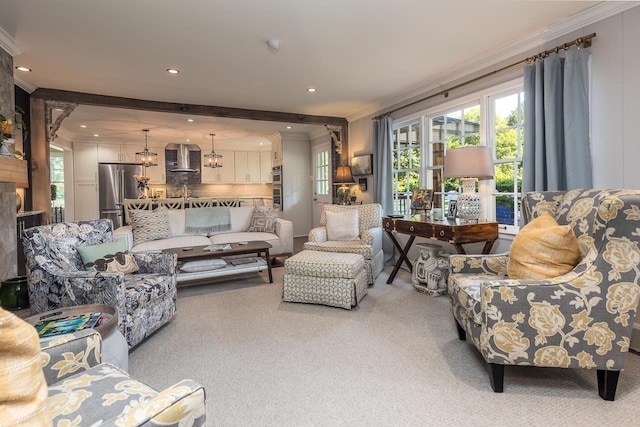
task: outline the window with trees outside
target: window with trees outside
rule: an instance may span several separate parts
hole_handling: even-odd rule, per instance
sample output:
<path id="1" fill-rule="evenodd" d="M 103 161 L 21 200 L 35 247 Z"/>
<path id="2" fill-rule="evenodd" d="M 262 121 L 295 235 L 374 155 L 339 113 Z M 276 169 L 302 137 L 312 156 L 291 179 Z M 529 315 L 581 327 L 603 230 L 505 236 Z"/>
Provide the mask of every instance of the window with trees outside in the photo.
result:
<path id="1" fill-rule="evenodd" d="M 451 105 L 446 110 L 434 108 L 413 121 L 404 121 L 393 127 L 393 171 L 394 213 L 401 214 L 409 213 L 411 191 L 418 188 L 429 188 L 434 190 L 434 208 L 447 209 L 448 192 L 458 192 L 458 179 L 453 178 L 443 179 L 444 158 L 448 149 L 466 146 L 487 145 L 493 149 L 495 170 L 494 180 L 483 181 L 481 195 L 489 219 L 500 223 L 503 230 L 516 232 L 519 225 L 519 213 L 522 183 L 522 163 L 524 128 L 524 95 L 521 82 L 508 84 L 509 90 L 488 90 L 470 96 L 457 105 Z"/>
<path id="2" fill-rule="evenodd" d="M 55 151 L 51 150 L 50 155 L 50 169 L 51 191 L 52 207 L 64 207 L 64 159 L 62 151 Z"/>

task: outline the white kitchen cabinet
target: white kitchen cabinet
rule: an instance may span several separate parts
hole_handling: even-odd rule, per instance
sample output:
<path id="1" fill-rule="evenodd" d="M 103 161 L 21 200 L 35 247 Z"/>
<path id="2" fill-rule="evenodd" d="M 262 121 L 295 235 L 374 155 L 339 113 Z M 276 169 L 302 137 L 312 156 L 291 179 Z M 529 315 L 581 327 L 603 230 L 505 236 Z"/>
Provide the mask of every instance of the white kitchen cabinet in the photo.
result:
<path id="1" fill-rule="evenodd" d="M 149 184 L 165 184 L 166 182 L 165 152 L 164 147 L 149 147 L 149 151 L 152 152 L 157 153 L 158 157 L 158 166 L 146 167 L 145 170 L 145 176 L 150 177 Z"/>
<path id="2" fill-rule="evenodd" d="M 264 151 L 266 152 L 260 152 L 260 156 L 261 170 L 260 174 L 261 176 L 261 182 L 272 182 L 272 171 L 271 152 Z"/>
<path id="3" fill-rule="evenodd" d="M 261 182 L 261 175 L 260 152 L 256 151 L 251 152 L 239 151 L 234 152 L 235 162 L 235 182 Z"/>
<path id="4" fill-rule="evenodd" d="M 281 141 L 280 135 L 274 135 L 270 138 L 272 145 L 271 158 L 272 162 L 272 166 L 282 166 L 283 149 L 283 145 Z"/>
<path id="5" fill-rule="evenodd" d="M 98 161 L 98 152 L 96 143 L 74 143 L 73 146 L 74 170 L 74 178 L 75 182 L 97 182 L 98 178 L 97 175 L 98 171 L 97 167 Z"/>
<path id="6" fill-rule="evenodd" d="M 136 163 L 135 153 L 143 150 L 144 147 L 131 144 L 120 144 L 100 143 L 98 146 L 98 160 L 102 163 Z"/>
<path id="7" fill-rule="evenodd" d="M 79 182 L 75 181 L 74 192 L 75 205 L 74 208 L 74 221 L 84 220 L 99 219 L 99 214 L 98 187 L 98 182 Z"/>
<path id="8" fill-rule="evenodd" d="M 216 151 L 216 153 L 222 155 L 223 166 L 219 168 L 201 167 L 201 177 L 202 183 L 214 183 L 223 182 L 230 183 L 235 181 L 235 156 L 233 151 Z"/>

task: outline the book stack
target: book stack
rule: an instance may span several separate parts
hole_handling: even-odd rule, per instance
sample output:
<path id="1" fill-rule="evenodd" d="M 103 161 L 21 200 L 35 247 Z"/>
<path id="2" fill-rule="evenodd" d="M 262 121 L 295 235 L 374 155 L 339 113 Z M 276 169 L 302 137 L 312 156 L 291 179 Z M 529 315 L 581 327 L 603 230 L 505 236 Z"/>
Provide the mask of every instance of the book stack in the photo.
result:
<path id="1" fill-rule="evenodd" d="M 42 319 L 34 324 L 40 338 L 43 338 L 75 332 L 83 329 L 92 328 L 101 324 L 103 320 L 102 313 L 100 312 L 93 312 L 56 318 L 54 319 Z"/>

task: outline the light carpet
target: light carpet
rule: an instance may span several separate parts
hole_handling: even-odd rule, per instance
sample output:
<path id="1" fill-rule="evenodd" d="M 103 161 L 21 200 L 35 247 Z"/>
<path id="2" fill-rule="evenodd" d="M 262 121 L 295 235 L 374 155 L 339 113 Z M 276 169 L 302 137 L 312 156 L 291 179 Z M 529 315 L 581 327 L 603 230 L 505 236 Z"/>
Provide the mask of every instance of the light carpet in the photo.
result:
<path id="1" fill-rule="evenodd" d="M 157 388 L 164 388 L 187 377 L 202 383 L 206 389 L 208 425 L 215 426 L 307 426 L 361 425 L 374 426 L 428 426 L 585 425 L 638 426 L 640 394 L 640 356 L 630 353 L 625 369 L 621 374 L 615 402 L 604 402 L 597 394 L 596 371 L 515 367 L 506 366 L 504 394 L 492 393 L 482 357 L 471 343 L 459 341 L 448 305 L 448 297 L 432 297 L 416 292 L 411 285 L 409 273 L 401 270 L 392 286 L 385 283 L 391 268 L 387 267 L 357 307 L 351 310 L 314 305 L 281 302 L 283 269 L 273 269 L 275 284 L 266 283 L 266 273 L 205 285 L 180 287 L 178 291 L 178 312 L 174 319 L 130 353 L 129 369 L 133 377 Z"/>

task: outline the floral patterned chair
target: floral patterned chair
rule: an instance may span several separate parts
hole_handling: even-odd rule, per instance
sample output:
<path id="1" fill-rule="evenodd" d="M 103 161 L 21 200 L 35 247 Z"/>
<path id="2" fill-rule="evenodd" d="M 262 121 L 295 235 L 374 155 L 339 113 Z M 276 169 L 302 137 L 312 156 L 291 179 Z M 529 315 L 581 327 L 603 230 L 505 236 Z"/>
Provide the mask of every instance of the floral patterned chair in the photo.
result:
<path id="1" fill-rule="evenodd" d="M 176 311 L 176 272 L 177 258 L 175 254 L 153 253 L 131 253 L 139 268 L 139 272 L 133 273 L 85 271 L 82 260 L 76 247 L 94 245 L 112 241 L 113 225 L 110 220 L 103 219 L 68 223 L 60 223 L 31 228 L 23 231 L 23 242 L 31 311 L 35 314 L 63 307 L 87 304 L 103 304 L 116 307 L 118 311 L 118 327 L 125 337 L 131 349 L 171 319 Z"/>
<path id="2" fill-rule="evenodd" d="M 334 205 L 328 204 L 324 205 L 320 220 L 320 226 L 309 231 L 308 240 L 304 245 L 304 249 L 325 252 L 353 253 L 362 255 L 365 260 L 365 271 L 367 275 L 367 284 L 372 285 L 375 279 L 381 272 L 384 266 L 384 256 L 382 248 L 382 208 L 380 204 L 374 203 L 361 205 Z M 327 219 L 327 212 L 342 212 L 347 211 L 357 209 L 359 214 L 358 219 L 359 237 L 355 240 L 338 241 L 328 240 Z"/>
<path id="3" fill-rule="evenodd" d="M 99 425 L 154 426 L 202 426 L 206 423 L 205 390 L 201 385 L 192 380 L 183 380 L 160 392 L 130 377 L 128 373 L 110 364 L 100 362 L 101 335 L 92 329 L 88 329 L 68 334 L 41 340 L 41 356 L 44 376 L 48 386 L 48 396 L 46 403 L 48 415 L 53 421 L 53 425 Z"/>
<path id="4" fill-rule="evenodd" d="M 624 366 L 629 349 L 633 323 L 640 297 L 640 251 L 638 247 L 640 224 L 640 191 L 630 190 L 584 190 L 526 193 L 522 204 L 523 222 L 527 223 L 548 211 L 560 225 L 570 225 L 579 241 L 581 259 L 572 271 L 557 277 L 541 280 L 510 280 L 507 276 L 508 255 L 451 255 L 448 285 L 451 309 L 456 322 L 460 339 L 465 340 L 467 333 L 488 364 L 491 386 L 495 392 L 503 392 L 504 365 L 596 369 L 599 395 L 606 400 L 614 400 L 619 374 Z"/>

